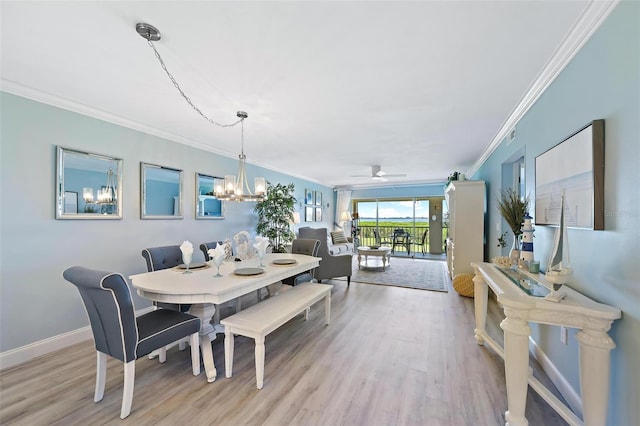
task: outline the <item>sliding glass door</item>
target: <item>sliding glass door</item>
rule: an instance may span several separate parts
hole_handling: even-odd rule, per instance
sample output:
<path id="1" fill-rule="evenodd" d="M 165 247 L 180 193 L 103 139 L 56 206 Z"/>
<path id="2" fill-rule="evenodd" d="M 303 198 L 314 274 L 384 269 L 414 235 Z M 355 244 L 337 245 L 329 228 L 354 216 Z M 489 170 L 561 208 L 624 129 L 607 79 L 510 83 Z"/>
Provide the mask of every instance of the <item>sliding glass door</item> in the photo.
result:
<path id="1" fill-rule="evenodd" d="M 406 236 L 402 243 L 394 247 L 394 254 L 412 256 L 416 253 L 428 253 L 429 238 L 425 234 L 429 231 L 430 207 L 430 198 L 411 198 L 409 199 L 365 200 L 354 200 L 353 211 L 358 212 L 359 218 L 357 223 L 358 243 L 366 246 L 379 245 L 391 246 L 401 239 L 397 237 L 402 234 Z"/>

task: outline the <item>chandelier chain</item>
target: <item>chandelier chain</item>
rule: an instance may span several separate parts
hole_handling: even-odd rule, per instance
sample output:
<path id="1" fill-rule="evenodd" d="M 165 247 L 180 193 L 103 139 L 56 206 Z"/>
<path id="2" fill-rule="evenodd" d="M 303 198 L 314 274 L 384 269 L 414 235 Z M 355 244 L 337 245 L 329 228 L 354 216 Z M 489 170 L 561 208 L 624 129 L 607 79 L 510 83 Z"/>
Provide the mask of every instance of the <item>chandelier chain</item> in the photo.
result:
<path id="1" fill-rule="evenodd" d="M 185 93 L 182 89 L 179 84 L 167 68 L 161 56 L 155 47 L 155 46 L 151 40 L 147 40 L 148 44 L 151 46 L 155 53 L 155 55 L 168 77 L 184 99 L 191 107 L 195 111 L 203 118 L 210 123 L 219 127 L 232 127 L 242 122 L 245 118 L 240 118 L 240 119 L 230 124 L 222 124 L 215 121 L 211 119 L 202 112 L 191 100 Z"/>

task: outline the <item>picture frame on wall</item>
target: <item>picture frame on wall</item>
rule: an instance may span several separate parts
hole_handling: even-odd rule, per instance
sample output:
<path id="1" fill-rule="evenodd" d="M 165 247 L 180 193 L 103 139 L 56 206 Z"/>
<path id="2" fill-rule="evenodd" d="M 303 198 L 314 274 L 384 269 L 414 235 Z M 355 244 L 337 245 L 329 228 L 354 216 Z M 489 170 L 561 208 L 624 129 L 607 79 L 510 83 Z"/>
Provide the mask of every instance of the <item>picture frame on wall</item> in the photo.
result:
<path id="1" fill-rule="evenodd" d="M 322 210 L 320 207 L 316 207 L 315 210 L 315 221 L 317 222 L 321 222 L 322 220 Z"/>
<path id="2" fill-rule="evenodd" d="M 315 201 L 315 205 L 317 206 L 321 206 L 322 204 L 322 192 L 318 191 L 315 191 L 315 197 L 314 195 Z"/>
<path id="3" fill-rule="evenodd" d="M 310 205 L 314 204 L 314 193 L 312 190 L 306 189 L 305 190 L 305 204 Z"/>
<path id="4" fill-rule="evenodd" d="M 604 120 L 600 119 L 593 121 L 550 149 L 535 158 L 535 225 L 559 225 L 561 195 L 565 196 L 565 218 L 568 227 L 596 230 L 604 230 Z"/>
<path id="5" fill-rule="evenodd" d="M 310 222 L 314 221 L 314 208 L 312 207 L 306 207 L 305 210 L 305 220 L 306 222 Z"/>

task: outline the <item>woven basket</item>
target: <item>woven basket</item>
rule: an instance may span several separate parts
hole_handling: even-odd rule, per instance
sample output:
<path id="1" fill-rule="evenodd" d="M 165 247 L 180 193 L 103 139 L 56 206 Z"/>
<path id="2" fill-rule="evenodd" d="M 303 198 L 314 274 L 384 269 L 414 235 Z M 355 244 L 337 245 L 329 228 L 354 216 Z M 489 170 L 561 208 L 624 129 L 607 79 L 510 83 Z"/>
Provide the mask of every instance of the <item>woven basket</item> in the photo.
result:
<path id="1" fill-rule="evenodd" d="M 474 289 L 473 274 L 462 273 L 456 275 L 453 279 L 453 287 L 456 292 L 463 296 L 468 297 L 474 297 Z"/>

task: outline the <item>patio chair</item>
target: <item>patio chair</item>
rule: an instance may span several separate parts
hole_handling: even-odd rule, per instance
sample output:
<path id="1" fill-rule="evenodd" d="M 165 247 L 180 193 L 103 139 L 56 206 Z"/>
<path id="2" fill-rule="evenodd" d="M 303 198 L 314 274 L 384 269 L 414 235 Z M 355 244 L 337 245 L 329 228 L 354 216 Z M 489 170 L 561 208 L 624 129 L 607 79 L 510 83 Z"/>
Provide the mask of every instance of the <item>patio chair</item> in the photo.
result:
<path id="1" fill-rule="evenodd" d="M 405 247 L 407 251 L 407 255 L 409 255 L 412 242 L 411 241 L 411 237 L 409 232 L 400 228 L 396 228 L 393 233 L 392 246 L 392 253 L 395 253 L 396 246 Z"/>
<path id="2" fill-rule="evenodd" d="M 383 240 L 378 230 L 374 229 L 373 232 L 376 244 L 378 247 L 383 246 L 387 246 L 392 244 L 392 242 L 387 240 Z"/>
<path id="3" fill-rule="evenodd" d="M 428 233 L 429 229 L 427 227 L 423 233 L 420 242 L 415 242 L 416 250 L 419 246 L 421 249 L 422 254 L 425 255 L 426 253 L 426 248 L 428 243 L 427 240 Z"/>

